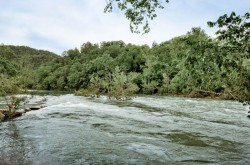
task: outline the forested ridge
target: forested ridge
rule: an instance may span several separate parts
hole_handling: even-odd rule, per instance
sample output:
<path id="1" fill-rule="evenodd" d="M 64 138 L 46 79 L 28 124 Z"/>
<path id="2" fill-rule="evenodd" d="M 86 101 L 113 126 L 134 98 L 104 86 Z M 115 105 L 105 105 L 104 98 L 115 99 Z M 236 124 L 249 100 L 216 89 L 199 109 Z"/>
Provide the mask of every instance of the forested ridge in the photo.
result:
<path id="1" fill-rule="evenodd" d="M 32 89 L 55 90 L 73 90 L 78 91 L 76 94 L 98 96 L 103 93 L 118 99 L 126 98 L 135 94 L 145 94 L 182 95 L 198 97 L 220 97 L 224 99 L 243 99 L 249 97 L 250 81 L 250 60 L 249 55 L 243 55 L 239 49 L 233 49 L 223 45 L 222 41 L 209 37 L 201 28 L 193 28 L 184 35 L 176 37 L 168 41 L 157 44 L 153 42 L 152 46 L 127 44 L 122 41 L 105 41 L 99 44 L 87 42 L 81 45 L 80 49 L 73 49 L 63 52 L 61 57 L 47 51 L 38 50 L 27 47 L 0 45 L 0 67 L 2 84 L 7 81 L 11 81 L 23 88 Z"/>
<path id="2" fill-rule="evenodd" d="M 33 88 L 33 84 L 35 83 L 35 78 L 34 76 L 35 72 L 41 65 L 46 63 L 55 59 L 61 58 L 61 57 L 51 52 L 43 50 L 39 50 L 25 46 L 21 46 L 5 45 L 3 43 L 0 47 L 0 84 L 1 84 L 0 88 L 0 92 L 1 92 L 7 88 L 13 88 L 13 86 L 24 88 Z M 5 91 L 3 91 L 8 93 L 9 90 Z M 10 85 L 13 84 L 15 85 Z"/>

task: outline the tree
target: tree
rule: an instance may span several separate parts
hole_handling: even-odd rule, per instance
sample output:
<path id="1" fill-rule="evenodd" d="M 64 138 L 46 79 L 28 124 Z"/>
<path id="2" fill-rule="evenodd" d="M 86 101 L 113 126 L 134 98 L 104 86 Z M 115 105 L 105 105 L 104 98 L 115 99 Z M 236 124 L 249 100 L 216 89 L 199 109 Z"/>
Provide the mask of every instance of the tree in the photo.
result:
<path id="1" fill-rule="evenodd" d="M 143 92 L 147 94 L 153 94 L 157 92 L 158 91 L 157 87 L 161 84 L 164 67 L 158 59 L 158 57 L 156 56 L 151 55 L 147 55 L 146 61 L 144 66 L 143 67 L 143 72 L 142 76 L 143 76 L 142 80 Z"/>
<path id="2" fill-rule="evenodd" d="M 80 62 L 77 62 L 73 63 L 70 67 L 68 77 L 67 76 L 68 84 L 69 88 L 73 89 L 76 88 L 74 89 L 79 89 L 81 85 L 82 81 L 81 83 L 81 79 L 82 65 Z"/>
<path id="3" fill-rule="evenodd" d="M 4 118 L 6 114 L 8 119 L 14 119 L 12 118 L 16 115 L 16 111 L 22 103 L 25 103 L 26 97 L 19 97 L 15 95 L 20 92 L 20 88 L 17 86 L 16 81 L 17 83 L 16 79 L 8 77 L 8 76 L 1 74 L 0 75 L 0 94 L 1 98 L 3 96 L 5 100 L 6 106 L 7 110 L 6 108 L 5 115 L 0 110 L 0 120 L 4 119 Z"/>
<path id="4" fill-rule="evenodd" d="M 235 71 L 239 74 L 235 76 L 238 77 L 239 81 L 239 86 L 243 92 L 243 94 L 237 98 L 240 100 L 250 101 L 249 91 L 250 85 L 250 79 L 249 81 L 250 74 L 248 70 L 247 69 L 247 63 L 249 62 L 250 54 L 250 13 L 246 13 L 242 16 L 238 15 L 237 16 L 235 12 L 233 12 L 229 15 L 225 14 L 225 15 L 219 17 L 217 21 L 213 22 L 208 22 L 209 27 L 213 27 L 218 26 L 219 30 L 216 32 L 218 41 L 221 41 L 221 45 L 220 45 L 222 49 L 226 49 L 231 56 L 231 64 L 229 65 L 234 65 L 232 66 L 238 70 Z"/>
<path id="5" fill-rule="evenodd" d="M 210 27 L 214 27 L 217 25 L 220 29 L 216 32 L 218 40 L 223 41 L 224 41 L 223 44 L 229 48 L 233 50 L 238 50 L 245 57 L 250 57 L 250 13 L 245 13 L 245 15 L 243 16 L 237 15 L 237 17 L 235 12 L 233 12 L 229 15 L 225 14 L 225 15 L 219 17 L 217 21 L 213 22 L 209 21 L 208 24 Z"/>
<path id="6" fill-rule="evenodd" d="M 161 2 L 165 2 L 167 3 L 170 1 L 168 0 L 120 0 L 107 0 L 107 4 L 104 10 L 106 12 L 113 12 L 114 8 L 125 12 L 125 15 L 130 22 L 130 28 L 131 32 L 136 33 L 141 33 L 141 30 L 143 33 L 147 33 L 151 30 L 150 29 L 148 22 L 149 19 L 152 20 L 157 16 L 156 11 L 156 9 L 163 9 L 164 7 Z M 142 25 L 142 30 L 140 26 L 140 25 Z"/>
<path id="7" fill-rule="evenodd" d="M 125 100 L 129 99 L 139 90 L 138 86 L 134 83 L 134 81 L 136 78 L 135 74 L 126 75 L 123 71 L 122 72 L 118 66 L 117 66 L 112 74 L 111 90 L 108 94 L 110 98 L 114 98 L 117 100 Z"/>
<path id="8" fill-rule="evenodd" d="M 75 49 L 71 49 L 67 51 L 68 52 L 63 54 L 66 55 L 73 59 L 74 58 L 79 56 L 80 55 L 80 51 L 76 48 Z"/>

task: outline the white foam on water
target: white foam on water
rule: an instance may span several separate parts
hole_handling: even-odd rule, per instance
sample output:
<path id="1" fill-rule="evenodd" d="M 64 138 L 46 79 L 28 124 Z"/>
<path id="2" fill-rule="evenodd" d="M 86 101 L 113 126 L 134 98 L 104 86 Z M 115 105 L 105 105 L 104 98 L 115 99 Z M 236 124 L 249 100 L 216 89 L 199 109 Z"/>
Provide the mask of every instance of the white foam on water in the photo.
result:
<path id="1" fill-rule="evenodd" d="M 134 151 L 147 156 L 147 157 L 159 160 L 159 161 L 163 161 L 163 162 L 170 159 L 168 155 L 166 153 L 166 149 L 150 144 L 142 143 L 132 143 L 125 147 L 126 149 Z"/>

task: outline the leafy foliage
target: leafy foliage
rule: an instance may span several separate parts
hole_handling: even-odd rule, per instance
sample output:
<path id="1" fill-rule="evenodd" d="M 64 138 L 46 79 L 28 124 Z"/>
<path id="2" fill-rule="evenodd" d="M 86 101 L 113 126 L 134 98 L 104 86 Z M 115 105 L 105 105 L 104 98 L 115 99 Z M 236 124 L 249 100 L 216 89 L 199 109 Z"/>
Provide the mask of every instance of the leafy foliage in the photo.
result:
<path id="1" fill-rule="evenodd" d="M 24 97 L 17 97 L 16 94 L 20 92 L 20 89 L 17 84 L 15 79 L 13 78 L 11 78 L 5 75 L 0 75 L 0 96 L 3 97 L 4 97 L 7 107 L 7 115 L 9 119 L 13 119 L 14 115 L 15 115 L 16 111 L 21 104 L 24 103 L 26 98 Z M 5 117 L 4 116 L 0 111 L 0 118 L 1 120 Z"/>
<path id="2" fill-rule="evenodd" d="M 126 44 L 122 41 L 106 41 L 99 44 L 90 43 L 90 42 L 83 43 L 80 49 L 75 48 L 64 52 L 62 57 L 47 52 L 24 47 L 4 46 L 0 47 L 0 68 L 2 75 L 1 81 L 9 82 L 13 80 L 14 84 L 18 87 L 26 88 L 52 90 L 76 90 L 79 95 L 98 97 L 103 94 L 107 94 L 110 98 L 122 100 L 131 98 L 135 94 L 141 93 L 146 94 L 178 94 L 192 96 L 205 97 L 209 96 L 213 97 L 218 96 L 225 99 L 232 99 L 249 100 L 250 78 L 249 37 L 249 15 L 247 14 L 242 17 L 233 13 L 229 16 L 225 15 L 219 18 L 217 22 L 210 22 L 209 25 L 214 26 L 218 25 L 222 29 L 217 33 L 219 38 L 213 39 L 210 37 L 200 28 L 194 27 L 184 35 L 176 37 L 168 41 L 159 44 L 153 43 L 152 47 L 145 45 L 139 46 L 131 44 Z M 140 3 L 133 1 L 127 1 L 127 4 L 132 3 Z M 5 85 L 5 91 L 12 88 Z M 121 2 L 119 1 L 111 1 L 111 4 Z M 47 57 L 40 61 L 40 57 Z M 4 89 L 1 85 L 0 89 Z"/>
<path id="3" fill-rule="evenodd" d="M 20 89 L 19 88 L 17 85 L 17 83 L 15 79 L 2 74 L 0 74 L 0 96 L 4 96 L 10 94 L 14 94 L 18 93 Z"/>
<path id="4" fill-rule="evenodd" d="M 131 32 L 136 33 L 141 33 L 139 32 L 147 33 L 150 31 L 149 22 L 147 21 L 152 20 L 157 16 L 156 11 L 156 9 L 163 9 L 164 7 L 161 0 L 139 0 L 141 1 L 135 0 L 108 0 L 106 6 L 104 10 L 106 12 L 111 12 L 115 9 L 120 9 L 118 10 L 124 11 L 126 17 L 130 22 L 130 28 Z M 170 1 L 168 0 L 163 0 L 164 3 L 168 3 Z M 142 25 L 142 29 L 140 29 L 140 25 Z"/>
<path id="5" fill-rule="evenodd" d="M 134 78 L 133 74 L 127 75 L 122 71 L 121 71 L 119 67 L 116 67 L 114 72 L 112 76 L 111 89 L 108 94 L 110 98 L 114 98 L 118 100 L 126 100 L 128 99 L 139 90 L 138 86 L 133 82 Z"/>
<path id="6" fill-rule="evenodd" d="M 9 95 L 11 96 L 5 96 L 5 100 L 7 105 L 8 118 L 11 119 L 13 119 L 15 115 L 16 112 L 21 104 L 25 103 L 26 99 L 26 97 L 20 97 L 13 95 Z"/>
<path id="7" fill-rule="evenodd" d="M 250 55 L 250 14 L 246 12 L 243 16 L 237 15 L 234 11 L 229 15 L 226 14 L 218 18 L 217 22 L 208 22 L 208 25 L 211 27 L 217 26 L 221 29 L 216 32 L 218 41 L 221 41 L 221 49 L 227 50 L 227 54 L 223 61 L 225 66 L 225 70 L 227 70 L 227 72 L 231 72 L 229 77 L 234 77 L 230 81 L 237 91 L 239 87 L 242 92 L 242 94 L 237 98 L 241 101 L 245 101 L 250 102 L 249 88 L 250 90 L 250 73 L 248 68 Z"/>
<path id="8" fill-rule="evenodd" d="M 218 39 L 222 41 L 225 41 L 224 44 L 225 45 L 241 52 L 245 55 L 249 57 L 250 49 L 250 43 L 249 45 L 250 37 L 250 13 L 245 13 L 244 17 L 239 15 L 237 17 L 235 12 L 232 12 L 229 16 L 226 14 L 220 17 L 219 18 L 216 22 L 208 22 L 209 27 L 213 27 L 217 25 L 220 29 L 215 33 L 218 35 Z"/>

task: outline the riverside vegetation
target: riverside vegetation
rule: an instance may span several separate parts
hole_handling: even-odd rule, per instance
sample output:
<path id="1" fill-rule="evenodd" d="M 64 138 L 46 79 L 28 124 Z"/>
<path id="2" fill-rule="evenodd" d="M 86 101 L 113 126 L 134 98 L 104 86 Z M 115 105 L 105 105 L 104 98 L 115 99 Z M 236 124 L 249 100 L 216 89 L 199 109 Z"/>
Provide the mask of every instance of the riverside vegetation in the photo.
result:
<path id="1" fill-rule="evenodd" d="M 18 89 L 67 90 L 74 90 L 79 95 L 98 97 L 102 94 L 106 94 L 112 99 L 116 99 L 120 100 L 129 99 L 137 94 L 184 95 L 194 97 L 219 97 L 223 99 L 235 99 L 249 103 L 250 93 L 250 29 L 250 16 L 248 12 L 243 16 L 237 16 L 234 12 L 229 15 L 223 15 L 215 22 L 208 22 L 209 27 L 217 26 L 222 29 L 217 32 L 217 38 L 214 39 L 208 36 L 201 28 L 195 27 L 185 34 L 159 44 L 153 43 L 151 47 L 147 45 L 140 45 L 126 44 L 122 41 L 106 41 L 98 44 L 88 42 L 81 45 L 80 49 L 75 48 L 64 52 L 59 56 L 48 51 L 38 50 L 24 46 L 0 45 L 0 82 L 1 94 L 7 96 Z"/>

